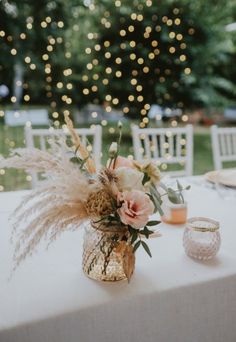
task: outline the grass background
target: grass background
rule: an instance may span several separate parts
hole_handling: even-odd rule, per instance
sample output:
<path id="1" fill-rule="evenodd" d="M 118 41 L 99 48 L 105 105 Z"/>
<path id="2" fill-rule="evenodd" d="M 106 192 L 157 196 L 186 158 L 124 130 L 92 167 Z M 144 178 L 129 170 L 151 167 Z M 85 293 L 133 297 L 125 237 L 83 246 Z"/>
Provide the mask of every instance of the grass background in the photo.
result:
<path id="1" fill-rule="evenodd" d="M 213 163 L 211 145 L 210 132 L 209 128 L 195 127 L 194 130 L 194 175 L 202 174 L 213 169 Z M 0 155 L 7 156 L 9 153 L 11 148 L 24 146 L 24 131 L 23 127 L 7 127 L 0 123 Z M 5 172 L 0 170 L 0 189 L 7 191 L 30 188 L 30 183 L 27 179 L 27 174 L 21 171 L 13 170 L 5 170 Z M 112 141 L 116 141 L 118 132 L 115 124 L 109 124 L 103 128 L 103 162 L 106 161 L 109 147 Z M 132 141 L 130 129 L 130 123 L 125 123 L 123 129 L 122 144 L 120 154 L 124 156 L 133 154 Z"/>

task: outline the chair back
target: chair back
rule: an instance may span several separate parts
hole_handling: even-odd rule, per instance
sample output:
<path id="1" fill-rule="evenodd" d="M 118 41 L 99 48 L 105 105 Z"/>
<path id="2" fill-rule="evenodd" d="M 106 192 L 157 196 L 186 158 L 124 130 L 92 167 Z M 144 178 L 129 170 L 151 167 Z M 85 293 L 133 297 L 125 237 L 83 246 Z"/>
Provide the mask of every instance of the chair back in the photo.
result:
<path id="1" fill-rule="evenodd" d="M 169 166 L 174 164 L 178 165 L 178 170 L 167 170 L 167 173 L 172 176 L 188 176 L 192 175 L 193 165 L 193 128 L 191 124 L 184 127 L 170 128 L 146 128 L 142 129 L 137 126 L 132 126 L 132 132 L 134 152 L 135 159 L 141 162 L 148 160 L 156 161 L 163 171 Z"/>
<path id="2" fill-rule="evenodd" d="M 48 148 L 48 140 L 60 136 L 69 137 L 70 135 L 67 129 L 55 129 L 51 128 L 47 129 L 33 129 L 30 127 L 25 127 L 25 142 L 27 148 L 32 148 L 36 147 L 45 152 Z M 91 151 L 95 162 L 96 168 L 99 168 L 101 164 L 102 140 L 102 128 L 100 125 L 96 125 L 91 128 L 83 128 L 75 129 L 80 137 L 83 144 L 87 146 L 89 141 L 91 145 Z M 31 172 L 32 182 L 32 187 L 35 187 L 39 181 L 39 175 L 35 172 Z"/>
<path id="3" fill-rule="evenodd" d="M 223 168 L 223 162 L 225 162 L 236 161 L 236 127 L 224 127 L 224 128 L 214 125 L 212 126 L 211 127 L 211 136 L 212 146 L 213 156 L 214 166 L 215 170 L 219 170 Z"/>

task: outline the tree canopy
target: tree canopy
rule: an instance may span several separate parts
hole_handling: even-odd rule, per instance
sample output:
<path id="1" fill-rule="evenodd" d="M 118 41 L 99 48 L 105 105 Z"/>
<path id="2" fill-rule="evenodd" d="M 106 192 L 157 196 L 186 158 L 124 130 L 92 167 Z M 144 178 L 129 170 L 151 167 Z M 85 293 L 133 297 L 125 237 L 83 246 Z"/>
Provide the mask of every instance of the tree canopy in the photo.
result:
<path id="1" fill-rule="evenodd" d="M 145 117 L 151 104 L 155 103 L 167 107 L 184 109 L 188 108 L 226 105 L 235 101 L 235 67 L 231 64 L 235 57 L 235 38 L 224 27 L 236 20 L 235 1 L 228 1 L 226 7 L 224 1 L 202 0 L 197 1 L 177 0 L 158 1 L 146 0 L 90 0 L 80 1 L 44 0 L 32 1 L 28 0 L 16 1 L 1 0 L 0 5 L 0 84 L 6 84 L 10 89 L 10 95 L 5 101 L 14 103 L 14 82 L 23 87 L 23 102 L 32 103 L 49 104 L 55 113 L 65 107 L 69 109 L 71 105 L 82 106 L 88 103 L 103 104 L 108 112 L 114 107 L 122 110 L 126 114 L 135 117 L 141 116 Z M 21 66 L 21 79 L 17 79 L 15 70 Z"/>

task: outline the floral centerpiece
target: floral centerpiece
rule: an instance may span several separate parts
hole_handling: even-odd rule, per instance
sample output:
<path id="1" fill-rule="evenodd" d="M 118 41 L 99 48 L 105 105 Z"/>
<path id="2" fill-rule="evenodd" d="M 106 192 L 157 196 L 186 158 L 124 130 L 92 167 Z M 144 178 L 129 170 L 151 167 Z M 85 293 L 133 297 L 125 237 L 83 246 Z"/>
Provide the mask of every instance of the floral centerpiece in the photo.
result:
<path id="1" fill-rule="evenodd" d="M 162 196 L 167 195 L 173 202 L 178 198 L 182 198 L 182 187 L 178 186 L 177 190 L 165 188 L 165 193 L 160 194 L 157 189 L 160 182 L 160 172 L 157 166 L 151 162 L 141 164 L 136 161 L 127 159 L 119 155 L 122 132 L 122 124 L 118 124 L 119 134 L 118 142 L 113 142 L 109 150 L 109 158 L 107 165 L 98 170 L 86 147 L 82 143 L 74 128 L 70 117 L 65 115 L 65 120 L 72 139 L 73 144 L 69 146 L 64 137 L 60 136 L 56 139 L 49 139 L 50 151 L 42 151 L 38 149 L 15 149 L 9 158 L 0 160 L 0 167 L 12 167 L 29 171 L 43 172 L 46 178 L 37 188 L 32 190 L 24 199 L 13 215 L 13 238 L 17 238 L 14 258 L 17 266 L 36 249 L 41 240 L 46 237 L 49 243 L 53 242 L 61 233 L 67 230 L 76 230 L 82 226 L 86 227 L 85 232 L 83 259 L 83 270 L 89 277 L 100 280 L 108 280 L 113 281 L 126 278 L 130 280 L 134 270 L 136 250 L 142 246 L 149 256 L 152 256 L 146 240 L 153 235 L 159 235 L 155 230 L 160 221 L 150 220 L 150 216 L 157 212 L 161 213 Z M 23 230 L 18 230 L 19 221 L 28 222 Z"/>

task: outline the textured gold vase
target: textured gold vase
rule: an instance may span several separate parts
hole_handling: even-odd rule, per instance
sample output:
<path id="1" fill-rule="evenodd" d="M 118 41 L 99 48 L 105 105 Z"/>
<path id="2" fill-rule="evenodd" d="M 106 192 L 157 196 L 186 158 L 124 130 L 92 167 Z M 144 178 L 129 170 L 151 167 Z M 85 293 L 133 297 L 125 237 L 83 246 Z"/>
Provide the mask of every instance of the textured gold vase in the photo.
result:
<path id="1" fill-rule="evenodd" d="M 128 278 L 132 275 L 135 261 L 133 253 L 129 253 L 131 247 L 127 243 L 129 236 L 127 229 L 118 225 L 110 225 L 100 224 L 95 225 L 90 223 L 85 230 L 83 250 L 83 259 L 82 264 L 84 273 L 90 278 L 100 281 L 118 281 Z M 129 270 L 127 267 L 128 264 Z"/>

